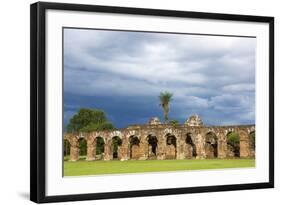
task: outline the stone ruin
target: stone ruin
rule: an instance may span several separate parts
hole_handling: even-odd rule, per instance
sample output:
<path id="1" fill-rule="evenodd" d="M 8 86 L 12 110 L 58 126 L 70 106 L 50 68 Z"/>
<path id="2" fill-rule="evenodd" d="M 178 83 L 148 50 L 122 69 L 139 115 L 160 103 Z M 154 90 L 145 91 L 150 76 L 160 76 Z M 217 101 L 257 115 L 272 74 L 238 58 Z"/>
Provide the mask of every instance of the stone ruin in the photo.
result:
<path id="1" fill-rule="evenodd" d="M 185 123 L 186 125 L 191 126 L 203 126 L 203 122 L 197 114 L 190 116 L 189 118 Z"/>
<path id="2" fill-rule="evenodd" d="M 151 125 L 157 125 L 161 124 L 161 120 L 160 122 L 159 118 L 155 117 L 153 117 L 149 120 L 148 124 Z"/>
<path id="3" fill-rule="evenodd" d="M 158 118 L 151 118 L 147 124 L 130 126 L 124 129 L 109 131 L 102 131 L 87 133 L 64 133 L 64 139 L 68 141 L 70 145 L 70 161 L 77 161 L 79 158 L 79 144 L 82 140 L 86 140 L 87 144 L 87 153 L 86 160 L 90 161 L 99 159 L 106 160 L 110 160 L 117 159 L 122 161 L 127 160 L 142 160 L 155 159 L 159 160 L 172 159 L 194 159 L 221 158 L 242 157 L 240 158 L 255 157 L 255 151 L 250 144 L 250 134 L 255 132 L 255 125 L 214 126 L 204 126 L 202 121 L 198 115 L 192 115 L 185 123 L 181 125 L 162 124 Z M 231 145 L 227 143 L 227 135 L 232 132 L 237 133 L 240 141 L 238 150 L 235 150 Z M 96 154 L 97 141 L 98 137 L 102 139 L 104 143 L 103 152 L 99 158 Z M 113 139 L 120 138 L 120 143 L 114 153 Z"/>

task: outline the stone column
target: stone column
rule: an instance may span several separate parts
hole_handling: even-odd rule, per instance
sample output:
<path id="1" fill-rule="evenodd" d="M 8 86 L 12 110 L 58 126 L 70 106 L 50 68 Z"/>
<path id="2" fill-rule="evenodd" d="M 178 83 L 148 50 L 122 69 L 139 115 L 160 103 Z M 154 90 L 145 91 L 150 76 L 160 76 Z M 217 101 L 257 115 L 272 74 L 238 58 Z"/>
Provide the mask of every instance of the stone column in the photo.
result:
<path id="1" fill-rule="evenodd" d="M 106 161 L 111 160 L 113 159 L 112 148 L 112 140 L 107 138 L 108 139 L 104 139 L 105 142 L 104 147 L 104 160 Z"/>
<path id="2" fill-rule="evenodd" d="M 158 140 L 157 151 L 157 160 L 164 160 L 165 158 L 166 141 L 166 137 L 164 136 L 159 136 Z"/>
<path id="3" fill-rule="evenodd" d="M 147 136 L 144 136 L 144 142 L 143 140 L 144 145 L 143 143 L 144 149 L 144 155 L 145 159 L 148 159 L 152 151 L 152 147 L 149 145 Z M 157 152 L 158 146 L 157 144 L 156 148 L 156 152 Z"/>
<path id="4" fill-rule="evenodd" d="M 202 137 L 205 135 L 201 133 L 198 133 L 196 137 L 195 144 L 197 152 L 197 155 L 196 159 L 204 159 L 206 158 L 205 145 L 205 137 Z"/>
<path id="5" fill-rule="evenodd" d="M 248 134 L 244 131 L 240 131 L 239 133 L 240 143 L 240 157 L 244 158 L 249 157 L 250 153 L 249 140 Z"/>
<path id="6" fill-rule="evenodd" d="M 79 136 L 68 136 L 66 139 L 68 140 L 71 146 L 70 147 L 70 157 L 69 161 L 77 161 L 79 158 Z"/>
<path id="7" fill-rule="evenodd" d="M 119 151 L 120 155 L 120 160 L 123 161 L 130 159 L 129 158 L 129 142 L 127 136 L 123 136 L 122 139 L 122 144 Z"/>
<path id="8" fill-rule="evenodd" d="M 89 161 L 95 160 L 96 154 L 96 140 L 94 136 L 89 136 L 85 138 L 87 142 L 87 155 L 86 160 Z"/>
<path id="9" fill-rule="evenodd" d="M 140 136 L 139 150 L 140 156 L 139 155 L 139 160 L 146 160 L 148 156 L 147 155 L 147 151 L 148 147 L 147 143 L 146 138 L 145 136 Z"/>
<path id="10" fill-rule="evenodd" d="M 218 138 L 218 158 L 226 158 L 227 154 L 227 137 L 224 133 L 223 131 L 219 133 Z"/>
<path id="11" fill-rule="evenodd" d="M 180 135 L 176 137 L 177 141 L 176 139 L 176 155 L 177 153 L 176 159 L 185 159 L 185 151 L 184 153 L 185 149 L 184 151 L 185 147 L 185 138 L 184 140 L 185 136 L 184 135 Z"/>

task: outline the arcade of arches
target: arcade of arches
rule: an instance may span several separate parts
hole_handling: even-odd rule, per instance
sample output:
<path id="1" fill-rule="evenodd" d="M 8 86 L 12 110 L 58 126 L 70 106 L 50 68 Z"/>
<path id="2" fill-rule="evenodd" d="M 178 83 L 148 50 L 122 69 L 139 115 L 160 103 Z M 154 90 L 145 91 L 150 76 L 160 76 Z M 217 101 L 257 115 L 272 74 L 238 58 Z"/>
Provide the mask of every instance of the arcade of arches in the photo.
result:
<path id="1" fill-rule="evenodd" d="M 170 159 L 199 159 L 241 157 L 246 158 L 255 156 L 255 147 L 253 138 L 255 130 L 255 125 L 227 126 L 191 126 L 187 124 L 179 125 L 174 125 L 153 123 L 146 125 L 140 125 L 130 126 L 121 130 L 93 132 L 84 134 L 82 133 L 77 134 L 69 133 L 65 133 L 64 139 L 68 141 L 70 145 L 70 161 L 77 161 L 81 153 L 79 143 L 83 142 L 87 144 L 85 152 L 86 154 L 86 160 L 111 160 L 115 159 L 120 160 L 140 160 L 155 159 L 159 160 Z"/>

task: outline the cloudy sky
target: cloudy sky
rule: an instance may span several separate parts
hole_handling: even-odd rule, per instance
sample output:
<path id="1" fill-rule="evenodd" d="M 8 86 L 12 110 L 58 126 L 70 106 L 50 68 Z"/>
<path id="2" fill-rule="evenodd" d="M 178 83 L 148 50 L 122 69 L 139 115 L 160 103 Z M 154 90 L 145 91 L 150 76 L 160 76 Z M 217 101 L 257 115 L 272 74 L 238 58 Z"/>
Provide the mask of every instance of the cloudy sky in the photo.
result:
<path id="1" fill-rule="evenodd" d="M 64 123 L 67 124 L 70 118 L 76 113 L 79 108 L 84 107 L 101 109 L 105 111 L 110 121 L 118 128 L 123 128 L 129 124 L 146 123 L 150 117 L 156 116 L 163 120 L 163 114 L 158 98 L 160 91 L 168 91 L 173 93 L 173 99 L 170 105 L 169 119 L 176 119 L 182 123 L 192 114 L 198 113 L 205 124 L 214 125 L 249 124 L 255 123 L 255 58 L 256 38 L 176 34 L 92 30 L 75 29 L 64 29 Z"/>

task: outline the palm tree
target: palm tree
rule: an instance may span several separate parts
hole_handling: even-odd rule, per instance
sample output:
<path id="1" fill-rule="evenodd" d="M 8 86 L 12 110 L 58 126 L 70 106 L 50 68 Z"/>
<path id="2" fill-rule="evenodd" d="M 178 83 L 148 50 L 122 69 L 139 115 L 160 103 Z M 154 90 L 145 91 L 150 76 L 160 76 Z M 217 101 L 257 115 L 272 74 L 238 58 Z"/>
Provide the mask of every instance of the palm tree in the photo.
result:
<path id="1" fill-rule="evenodd" d="M 164 118 L 166 124 L 168 122 L 168 120 L 169 104 L 172 99 L 173 94 L 166 91 L 165 92 L 161 92 L 159 97 L 160 101 L 160 105 L 162 106 L 164 113 Z"/>

